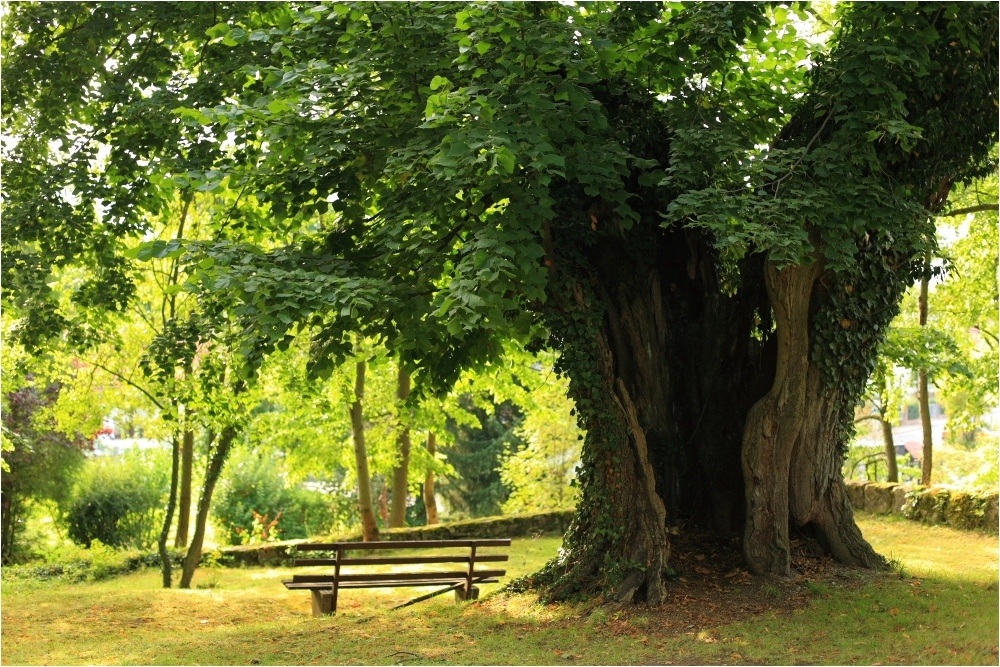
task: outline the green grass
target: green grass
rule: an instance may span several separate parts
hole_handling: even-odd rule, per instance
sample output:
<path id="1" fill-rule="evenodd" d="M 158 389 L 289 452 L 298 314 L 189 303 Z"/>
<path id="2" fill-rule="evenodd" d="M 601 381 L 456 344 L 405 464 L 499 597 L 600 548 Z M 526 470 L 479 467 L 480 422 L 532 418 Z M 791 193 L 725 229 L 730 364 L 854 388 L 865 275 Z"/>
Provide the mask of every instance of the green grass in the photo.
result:
<path id="1" fill-rule="evenodd" d="M 808 602 L 796 609 L 779 598 L 784 587 L 755 581 L 745 584 L 761 590 L 763 611 L 732 621 L 714 619 L 722 613 L 714 601 L 615 612 L 572 605 L 542 606 L 529 595 L 493 596 L 476 604 L 456 604 L 448 594 L 395 612 L 388 609 L 416 590 L 345 590 L 336 616 L 312 619 L 308 593 L 287 591 L 280 583 L 290 570 L 257 568 L 200 570 L 193 590 L 160 589 L 158 573 L 152 570 L 94 583 L 5 581 L 2 590 L 2 663 L 7 664 L 729 664 L 733 663 L 916 664 L 998 664 L 997 538 L 908 522 L 861 517 L 861 527 L 877 549 L 900 560 L 905 574 L 872 576 L 843 571 L 801 586 Z M 559 548 L 558 538 L 514 540 L 507 570 L 512 577 L 538 569 Z"/>

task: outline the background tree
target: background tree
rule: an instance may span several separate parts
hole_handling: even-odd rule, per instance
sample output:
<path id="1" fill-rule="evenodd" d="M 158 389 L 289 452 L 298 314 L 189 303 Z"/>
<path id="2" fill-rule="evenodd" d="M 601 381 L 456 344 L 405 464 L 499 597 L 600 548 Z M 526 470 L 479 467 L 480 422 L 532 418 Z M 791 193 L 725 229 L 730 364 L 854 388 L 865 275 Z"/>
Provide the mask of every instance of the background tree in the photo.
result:
<path id="1" fill-rule="evenodd" d="M 83 463 L 85 451 L 91 447 L 91 441 L 79 434 L 69 436 L 57 429 L 50 414 L 46 414 L 45 408 L 53 405 L 61 388 L 57 383 L 37 387 L 29 376 L 20 388 L 3 392 L 3 437 L 12 447 L 3 452 L 4 469 L 0 474 L 2 485 L 0 492 L 2 562 L 7 565 L 15 561 L 22 546 L 18 541 L 32 501 L 50 500 L 64 503 L 69 496 L 71 475 Z"/>
<path id="2" fill-rule="evenodd" d="M 944 229 L 957 237 L 954 241 L 943 243 L 943 251 L 948 262 L 948 271 L 941 283 L 935 287 L 931 301 L 931 313 L 936 325 L 952 335 L 970 372 L 966 374 L 948 375 L 940 386 L 939 399 L 947 408 L 948 429 L 955 440 L 968 439 L 982 422 L 982 417 L 997 404 L 997 387 L 993 377 L 1000 360 L 998 349 L 998 303 L 996 270 L 998 259 L 994 233 L 997 223 L 997 180 L 995 175 L 960 191 L 953 201 L 953 211 L 972 211 L 946 217 Z"/>
<path id="3" fill-rule="evenodd" d="M 871 418 L 878 422 L 882 438 L 887 466 L 887 482 L 900 482 L 896 450 L 892 427 L 899 424 L 899 415 L 902 408 L 904 390 L 896 371 L 897 360 L 887 354 L 888 342 L 894 336 L 891 328 L 887 336 L 887 341 L 880 350 L 880 354 L 868 382 L 864 397 L 871 404 L 871 414 L 860 417 L 855 423 Z"/>

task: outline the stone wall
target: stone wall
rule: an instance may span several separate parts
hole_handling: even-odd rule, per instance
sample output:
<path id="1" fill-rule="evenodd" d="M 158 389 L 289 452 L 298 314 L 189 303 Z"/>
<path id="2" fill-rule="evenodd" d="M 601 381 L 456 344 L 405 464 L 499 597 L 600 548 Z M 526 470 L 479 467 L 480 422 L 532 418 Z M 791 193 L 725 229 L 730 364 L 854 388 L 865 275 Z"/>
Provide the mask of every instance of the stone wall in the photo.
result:
<path id="1" fill-rule="evenodd" d="M 408 528 L 382 530 L 379 535 L 382 541 L 403 540 L 420 540 L 522 537 L 529 537 L 545 534 L 561 534 L 565 532 L 574 514 L 571 510 L 494 517 Z M 295 557 L 296 546 L 301 543 L 332 541 L 361 541 L 361 534 L 294 540 L 254 545 L 232 546 L 206 552 L 202 559 L 202 564 L 218 563 L 228 566 L 253 566 L 266 565 L 279 566 L 290 564 Z"/>
<path id="2" fill-rule="evenodd" d="M 947 525 L 955 528 L 977 530 L 997 535 L 1000 518 L 998 514 L 998 493 L 971 493 L 945 488 L 902 485 L 890 483 L 870 483 L 850 481 L 847 485 L 848 495 L 855 510 L 863 510 L 877 514 L 898 514 L 910 519 L 926 523 Z"/>

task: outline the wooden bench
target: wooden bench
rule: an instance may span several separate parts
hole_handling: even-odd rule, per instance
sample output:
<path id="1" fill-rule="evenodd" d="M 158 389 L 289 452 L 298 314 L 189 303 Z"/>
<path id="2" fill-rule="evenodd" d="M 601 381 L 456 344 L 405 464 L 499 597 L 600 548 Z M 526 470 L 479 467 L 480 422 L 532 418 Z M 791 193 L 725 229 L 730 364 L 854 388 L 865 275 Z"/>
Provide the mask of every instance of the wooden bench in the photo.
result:
<path id="1" fill-rule="evenodd" d="M 295 559 L 295 566 L 333 566 L 333 572 L 329 573 L 295 575 L 282 583 L 292 590 L 309 590 L 312 594 L 313 615 L 318 616 L 335 613 L 337 608 L 338 591 L 343 588 L 379 588 L 443 586 L 441 589 L 412 599 L 393 608 L 398 609 L 449 591 L 455 591 L 457 600 L 472 600 L 479 596 L 477 584 L 496 583 L 507 571 L 500 569 L 475 569 L 477 563 L 491 563 L 508 561 L 509 556 L 505 554 L 482 554 L 477 551 L 481 548 L 510 546 L 510 538 L 496 539 L 432 540 L 368 542 L 342 542 L 301 544 L 296 547 L 300 551 L 327 551 L 335 554 L 333 558 L 326 557 Z M 341 567 L 389 565 L 429 565 L 434 564 L 464 564 L 463 570 L 418 570 L 403 572 L 342 572 Z M 349 551 L 415 550 L 430 551 L 456 548 L 469 549 L 465 554 L 428 555 L 344 556 Z"/>

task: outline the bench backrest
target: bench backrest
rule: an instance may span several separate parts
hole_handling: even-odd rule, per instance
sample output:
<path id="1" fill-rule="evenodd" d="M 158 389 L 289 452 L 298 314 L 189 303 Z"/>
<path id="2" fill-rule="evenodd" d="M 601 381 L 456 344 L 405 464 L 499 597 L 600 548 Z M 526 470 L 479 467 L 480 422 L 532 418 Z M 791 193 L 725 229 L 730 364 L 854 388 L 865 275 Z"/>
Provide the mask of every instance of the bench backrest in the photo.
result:
<path id="1" fill-rule="evenodd" d="M 483 539 L 436 540 L 420 540 L 361 542 L 306 543 L 297 545 L 297 549 L 302 550 L 342 551 L 355 550 L 376 550 L 418 548 L 473 547 L 493 547 L 510 546 L 511 538 L 485 538 Z"/>
<path id="2" fill-rule="evenodd" d="M 476 563 L 508 561 L 508 556 L 504 554 L 476 554 L 479 547 L 492 547 L 509 546 L 512 541 L 508 538 L 501 539 L 398 541 L 372 542 L 344 542 L 303 544 L 298 546 L 298 550 L 331 551 L 336 553 L 335 558 L 318 558 L 296 559 L 295 566 L 323 565 L 332 566 L 359 565 L 398 565 L 460 563 L 468 564 L 471 571 Z M 394 549 L 439 549 L 440 548 L 469 548 L 468 554 L 445 555 L 344 557 L 346 551 L 372 551 Z"/>

